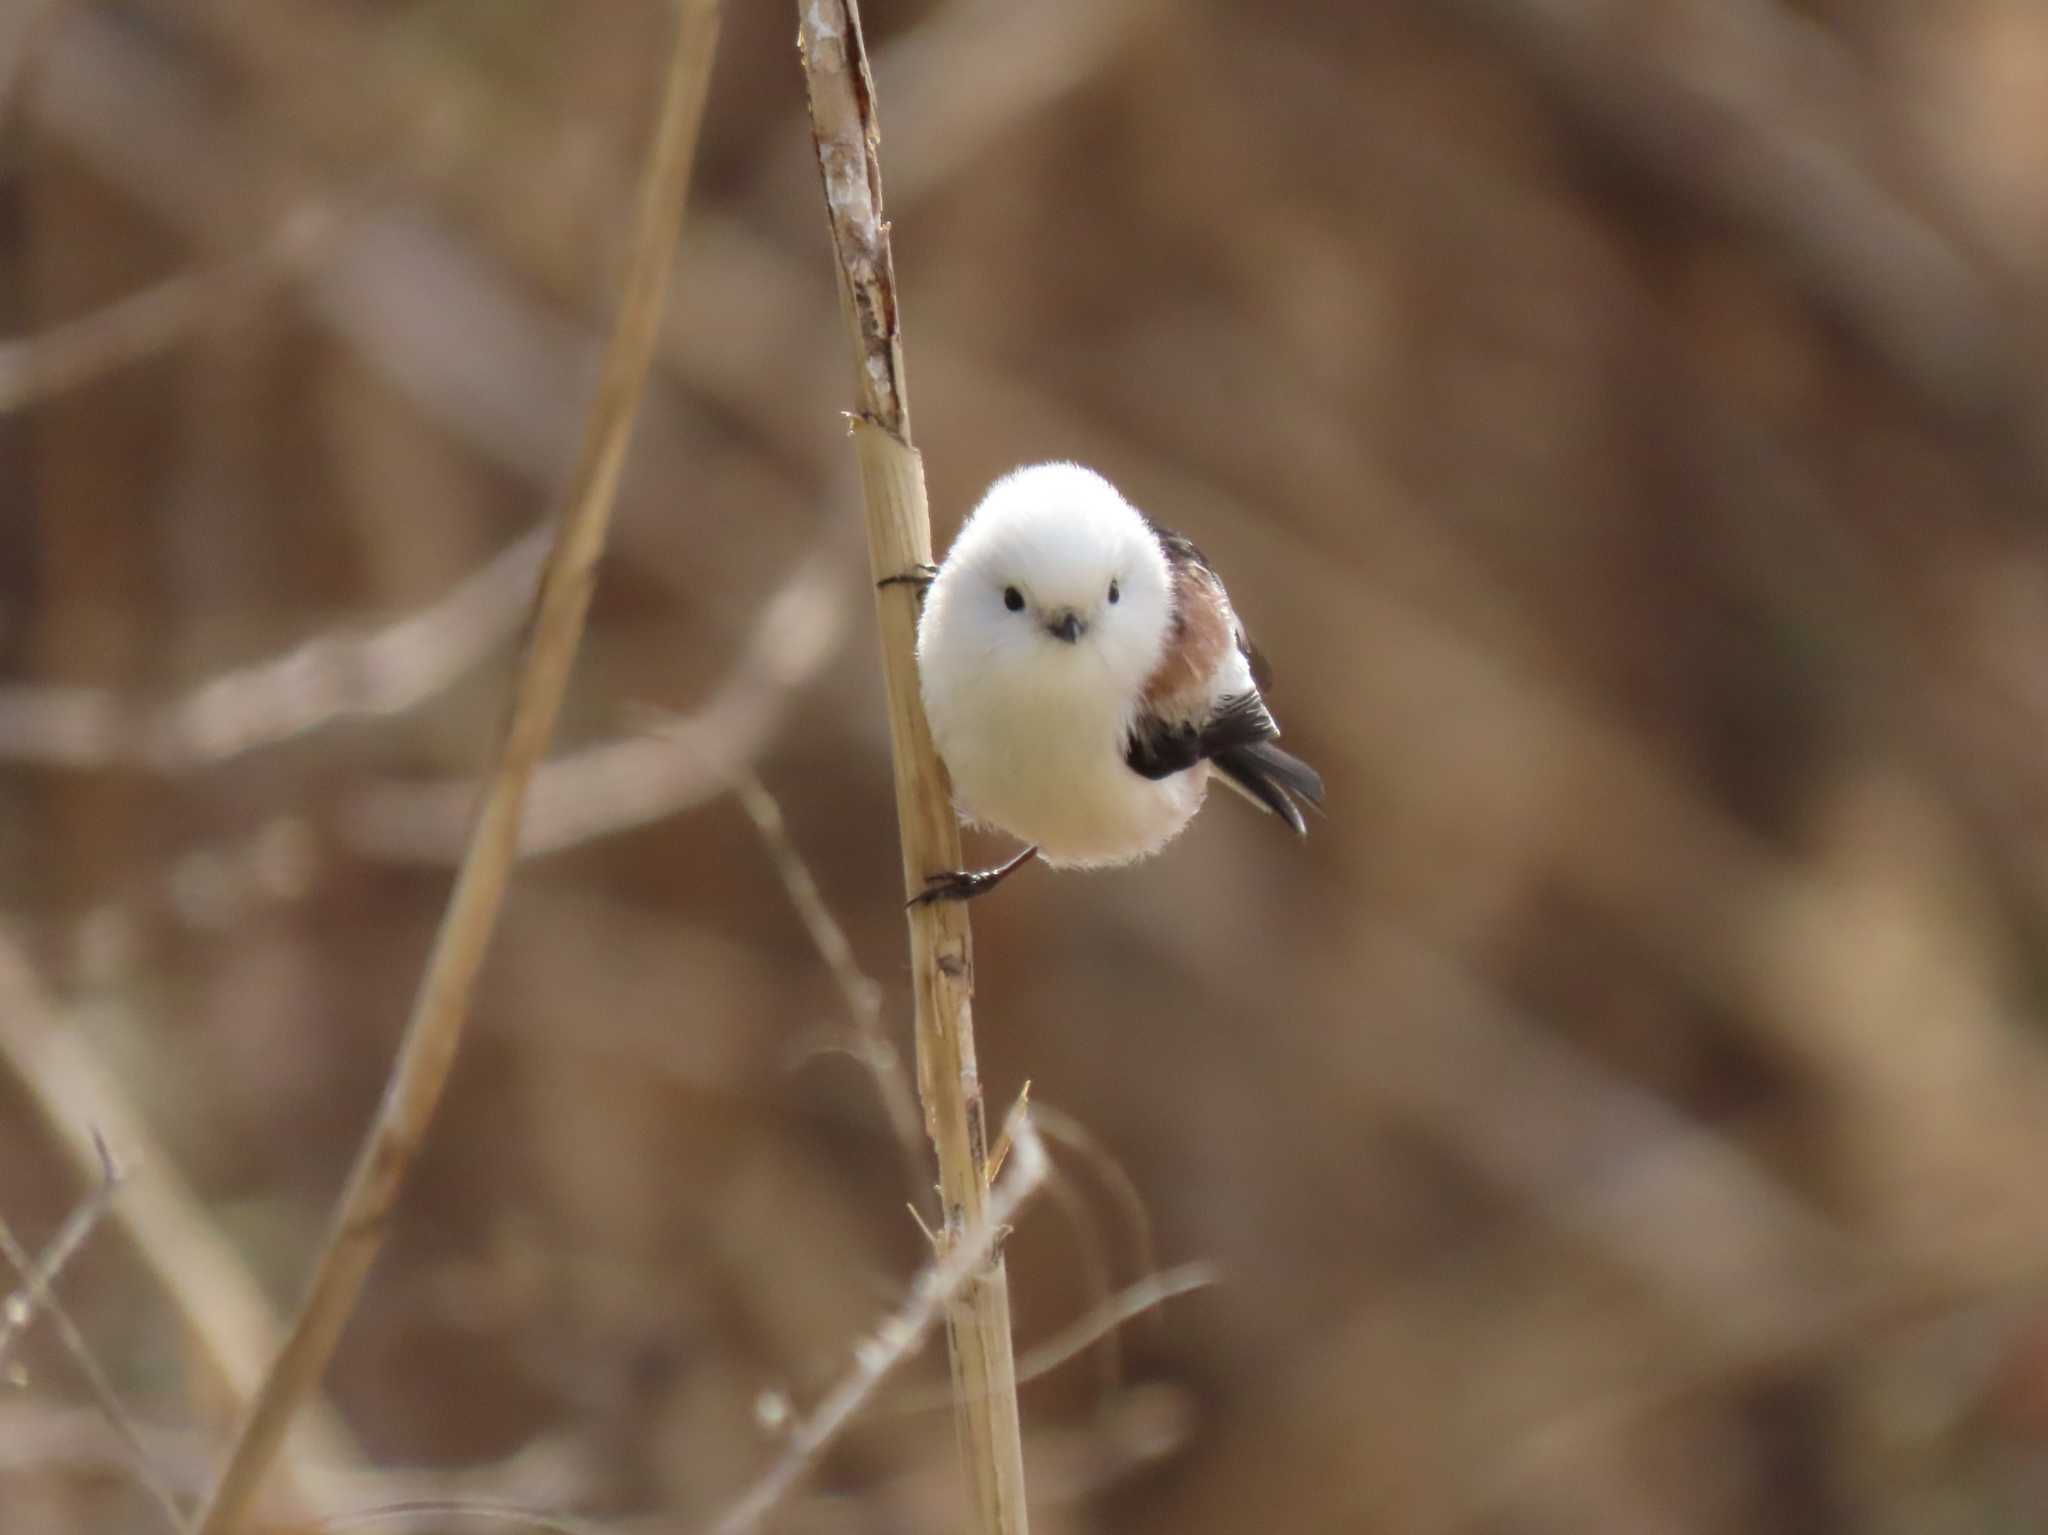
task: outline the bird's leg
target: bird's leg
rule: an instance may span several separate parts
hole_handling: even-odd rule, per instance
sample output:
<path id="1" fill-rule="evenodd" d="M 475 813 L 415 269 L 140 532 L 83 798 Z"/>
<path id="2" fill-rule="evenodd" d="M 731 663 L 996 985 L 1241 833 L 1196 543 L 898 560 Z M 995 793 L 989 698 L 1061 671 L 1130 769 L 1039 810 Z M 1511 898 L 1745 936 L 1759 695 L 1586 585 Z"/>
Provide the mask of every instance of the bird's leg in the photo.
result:
<path id="1" fill-rule="evenodd" d="M 926 889 L 908 902 L 908 906 L 924 905 L 944 900 L 965 900 L 988 892 L 1037 855 L 1039 850 L 1035 845 L 1026 848 L 1010 860 L 992 869 L 976 871 L 947 871 L 927 876 Z"/>
<path id="2" fill-rule="evenodd" d="M 927 563 L 915 565 L 909 570 L 881 578 L 875 585 L 880 588 L 896 585 L 914 585 L 920 589 L 920 593 L 931 584 L 938 574 L 939 566 Z"/>

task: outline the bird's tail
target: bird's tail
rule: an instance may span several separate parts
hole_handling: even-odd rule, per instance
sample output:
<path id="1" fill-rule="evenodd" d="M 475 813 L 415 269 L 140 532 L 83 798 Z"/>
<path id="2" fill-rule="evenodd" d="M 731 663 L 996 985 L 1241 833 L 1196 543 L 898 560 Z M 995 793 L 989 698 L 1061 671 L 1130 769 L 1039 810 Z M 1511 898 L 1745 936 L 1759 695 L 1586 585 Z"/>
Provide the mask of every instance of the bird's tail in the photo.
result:
<path id="1" fill-rule="evenodd" d="M 1321 813 L 1324 789 L 1320 775 L 1309 765 L 1268 740 L 1221 751 L 1211 759 L 1226 783 L 1261 809 L 1280 817 L 1299 835 L 1306 835 L 1306 825 L 1296 797 Z"/>

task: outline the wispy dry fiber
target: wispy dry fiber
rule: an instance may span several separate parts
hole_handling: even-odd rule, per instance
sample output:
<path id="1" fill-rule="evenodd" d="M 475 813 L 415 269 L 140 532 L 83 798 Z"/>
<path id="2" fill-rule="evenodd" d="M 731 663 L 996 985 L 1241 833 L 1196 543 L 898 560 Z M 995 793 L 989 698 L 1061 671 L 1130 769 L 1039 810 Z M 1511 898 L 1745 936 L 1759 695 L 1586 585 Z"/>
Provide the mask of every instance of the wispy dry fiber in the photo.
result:
<path id="1" fill-rule="evenodd" d="M 225 1535 L 240 1524 L 296 1408 L 320 1377 L 357 1297 L 454 1060 L 474 987 L 518 851 L 518 827 L 527 784 L 551 736 L 583 628 L 634 419 L 652 353 L 702 111 L 716 31 L 716 0 L 682 0 L 653 143 L 644 178 L 620 304 L 553 551 L 543 574 L 532 630 L 498 757 L 379 1112 L 359 1155 L 293 1327 L 239 1431 L 225 1468 L 197 1525 L 197 1535 Z"/>
<path id="2" fill-rule="evenodd" d="M 930 562 L 932 549 L 922 461 L 912 444 L 888 228 L 883 216 L 873 89 L 854 0 L 799 0 L 799 42 L 844 312 L 853 345 L 859 407 L 852 421 L 868 527 L 872 574 L 879 581 Z M 969 923 L 964 902 L 938 902 L 909 909 L 919 1087 L 929 1134 L 936 1150 L 945 1215 L 942 1241 L 951 1244 L 983 1224 L 988 1194 L 986 1122 L 971 1025 L 972 967 Z M 1027 1527 L 1006 1272 L 998 1252 L 947 1307 L 954 1397 L 977 1529 L 984 1535 L 1021 1535 Z M 922 891 L 928 875 L 961 867 L 961 847 L 949 784 L 922 710 L 915 663 L 916 595 L 911 585 L 877 587 L 905 885 L 912 895 Z"/>

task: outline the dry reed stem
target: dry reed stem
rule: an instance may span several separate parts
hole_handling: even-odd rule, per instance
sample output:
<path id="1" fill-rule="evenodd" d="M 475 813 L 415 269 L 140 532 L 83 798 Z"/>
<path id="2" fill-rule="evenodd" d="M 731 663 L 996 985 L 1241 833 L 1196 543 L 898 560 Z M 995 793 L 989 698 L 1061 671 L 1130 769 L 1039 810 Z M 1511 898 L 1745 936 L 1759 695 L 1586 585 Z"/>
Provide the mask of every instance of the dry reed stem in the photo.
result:
<path id="1" fill-rule="evenodd" d="M 855 1367 L 830 1390 L 813 1411 L 790 1428 L 786 1450 L 764 1476 L 712 1526 L 710 1535 L 744 1535 L 755 1528 L 861 1409 L 896 1367 L 915 1352 L 944 1309 L 949 1311 L 960 1295 L 981 1282 L 1018 1212 L 1048 1177 L 1049 1161 L 1026 1110 L 1018 1110 L 1005 1130 L 1013 1141 L 1007 1174 L 989 1194 L 972 1225 L 952 1233 L 949 1245 L 916 1278 L 904 1303 L 855 1349 Z"/>
<path id="2" fill-rule="evenodd" d="M 240 1525 L 294 1411 L 324 1370 L 361 1287 L 453 1063 L 474 987 L 518 851 L 518 826 L 526 785 L 547 747 L 580 639 L 635 416 L 655 341 L 707 88 L 717 20 L 716 0 L 682 0 L 652 149 L 647 163 L 619 309 L 553 551 L 542 578 L 532 629 L 496 766 L 375 1122 L 360 1152 L 298 1316 L 247 1417 L 196 1528 L 197 1535 L 223 1535 Z"/>
<path id="3" fill-rule="evenodd" d="M 855 0 L 799 0 L 799 46 L 846 321 L 853 344 L 859 408 L 852 424 L 868 524 L 871 572 L 877 582 L 930 562 L 932 550 L 923 467 L 912 443 L 888 227 L 883 217 L 873 93 Z M 970 926 L 964 902 L 917 905 L 908 911 L 919 1089 L 938 1164 L 948 1243 L 983 1224 L 987 1196 L 986 1121 L 971 1024 L 972 970 Z M 967 1282 L 949 1308 L 952 1379 L 976 1528 L 984 1535 L 1022 1535 L 1028 1528 L 1006 1273 L 998 1252 Z M 917 606 L 914 587 L 900 584 L 876 588 L 906 891 L 920 893 L 928 875 L 961 867 L 959 830 L 947 778 L 922 709 L 914 654 Z"/>

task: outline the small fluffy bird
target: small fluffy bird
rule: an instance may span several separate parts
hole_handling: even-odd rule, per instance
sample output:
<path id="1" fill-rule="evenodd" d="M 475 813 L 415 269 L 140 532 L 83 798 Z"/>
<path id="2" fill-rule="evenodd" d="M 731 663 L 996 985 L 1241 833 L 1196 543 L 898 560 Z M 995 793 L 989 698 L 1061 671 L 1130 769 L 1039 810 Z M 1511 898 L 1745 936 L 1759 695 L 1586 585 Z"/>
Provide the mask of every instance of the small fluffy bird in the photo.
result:
<path id="1" fill-rule="evenodd" d="M 996 871 L 936 874 L 923 900 L 979 894 L 1036 854 L 1055 866 L 1106 866 L 1155 853 L 1183 829 L 1201 806 L 1212 774 L 1302 835 L 1306 829 L 1297 799 L 1320 808 L 1324 786 L 1314 769 L 1274 744 L 1280 733 L 1260 694 L 1270 677 L 1215 572 L 1193 542 L 1150 521 L 1101 476 L 1075 463 L 1050 463 L 1018 469 L 995 482 L 969 517 L 925 591 L 916 647 L 924 706 L 964 816 L 1032 844 Z"/>

